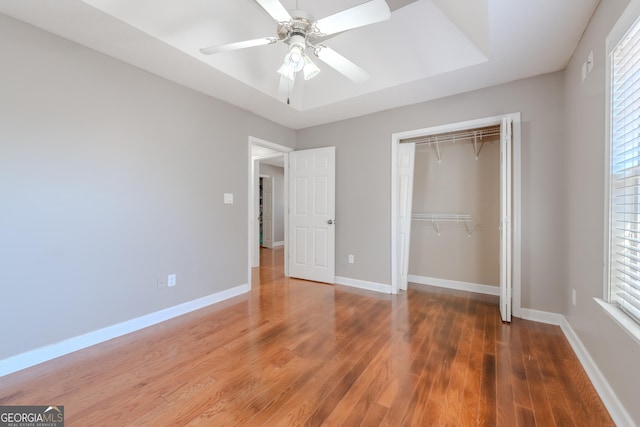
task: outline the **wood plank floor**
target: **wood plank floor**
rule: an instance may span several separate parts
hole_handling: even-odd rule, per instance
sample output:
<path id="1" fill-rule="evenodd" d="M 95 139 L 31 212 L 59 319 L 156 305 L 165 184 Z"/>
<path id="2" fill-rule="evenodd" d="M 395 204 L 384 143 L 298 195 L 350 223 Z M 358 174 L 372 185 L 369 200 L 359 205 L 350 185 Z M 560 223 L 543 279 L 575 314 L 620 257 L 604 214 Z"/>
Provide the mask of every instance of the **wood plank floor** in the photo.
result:
<path id="1" fill-rule="evenodd" d="M 321 425 L 340 426 L 609 426 L 613 423 L 559 328 L 517 319 L 510 325 L 500 323 L 496 298 L 422 286 L 411 287 L 406 294 L 394 296 L 291 279 L 282 277 L 282 249 L 262 251 L 264 265 L 256 275 L 251 293 L 26 370 L 0 378 L 0 405 L 52 404 L 65 405 L 66 426 L 316 426 Z"/>

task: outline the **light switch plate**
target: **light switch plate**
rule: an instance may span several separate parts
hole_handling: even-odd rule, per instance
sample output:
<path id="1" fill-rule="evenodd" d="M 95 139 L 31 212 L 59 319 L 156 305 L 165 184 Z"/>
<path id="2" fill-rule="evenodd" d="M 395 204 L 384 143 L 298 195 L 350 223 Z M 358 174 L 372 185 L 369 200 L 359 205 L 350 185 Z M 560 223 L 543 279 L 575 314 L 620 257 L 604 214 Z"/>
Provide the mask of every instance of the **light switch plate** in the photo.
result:
<path id="1" fill-rule="evenodd" d="M 233 193 L 224 193 L 224 204 L 233 204 Z"/>

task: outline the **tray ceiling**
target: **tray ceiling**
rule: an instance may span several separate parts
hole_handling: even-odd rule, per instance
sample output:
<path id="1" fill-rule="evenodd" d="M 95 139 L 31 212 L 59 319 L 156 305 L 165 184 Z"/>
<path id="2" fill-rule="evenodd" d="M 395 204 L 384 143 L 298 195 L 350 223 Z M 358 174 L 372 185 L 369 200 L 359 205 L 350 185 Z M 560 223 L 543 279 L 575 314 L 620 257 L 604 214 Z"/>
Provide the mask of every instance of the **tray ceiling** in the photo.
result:
<path id="1" fill-rule="evenodd" d="M 276 23 L 253 0 L 187 0 L 175 1 L 139 0 L 2 0 L 0 12 L 76 42 L 188 87 L 231 103 L 291 128 L 301 128 L 446 96 L 562 69 L 568 61 L 597 4 L 598 0 L 540 0 L 529 2 L 506 0 L 387 0 L 392 12 L 390 20 L 344 32 L 329 38 L 324 43 L 369 72 L 371 78 L 363 84 L 354 83 L 319 61 L 321 75 L 309 81 L 297 81 L 287 105 L 285 96 L 278 92 L 279 78 L 277 71 L 287 51 L 286 46 L 280 43 L 208 56 L 202 55 L 198 49 L 207 46 L 275 35 Z M 281 0 L 288 10 L 303 10 L 315 20 L 360 4 L 363 0 L 320 1 L 302 0 Z"/>

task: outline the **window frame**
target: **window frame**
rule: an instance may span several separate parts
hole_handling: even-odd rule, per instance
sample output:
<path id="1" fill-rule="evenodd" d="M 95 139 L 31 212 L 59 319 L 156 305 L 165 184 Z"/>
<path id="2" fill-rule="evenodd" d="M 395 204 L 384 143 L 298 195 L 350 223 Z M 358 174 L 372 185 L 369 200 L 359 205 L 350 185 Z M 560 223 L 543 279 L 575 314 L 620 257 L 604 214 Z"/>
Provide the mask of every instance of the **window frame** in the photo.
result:
<path id="1" fill-rule="evenodd" d="M 640 345 L 640 325 L 628 314 L 610 300 L 610 257 L 612 249 L 611 244 L 611 147 L 612 130 L 611 126 L 612 104 L 611 100 L 612 88 L 612 54 L 624 36 L 636 25 L 640 25 L 640 0 L 632 0 L 614 26 L 606 39 L 606 85 L 605 89 L 606 97 L 605 167 L 605 215 L 604 234 L 605 254 L 603 277 L 603 298 L 595 298 L 596 301 L 613 320 L 631 337 Z"/>

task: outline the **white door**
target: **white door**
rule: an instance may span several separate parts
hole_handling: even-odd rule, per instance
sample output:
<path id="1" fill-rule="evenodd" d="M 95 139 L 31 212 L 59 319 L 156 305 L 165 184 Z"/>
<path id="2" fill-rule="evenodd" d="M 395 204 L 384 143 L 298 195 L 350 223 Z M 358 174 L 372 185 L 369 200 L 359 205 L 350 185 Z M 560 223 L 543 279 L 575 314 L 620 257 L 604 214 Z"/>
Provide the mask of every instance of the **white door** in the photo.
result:
<path id="1" fill-rule="evenodd" d="M 289 276 L 328 283 L 335 283 L 335 147 L 295 151 L 289 154 L 289 262 Z"/>
<path id="2" fill-rule="evenodd" d="M 266 177 L 262 179 L 263 186 L 262 189 L 262 208 L 263 230 L 263 246 L 269 248 L 273 247 L 273 177 Z"/>
<path id="3" fill-rule="evenodd" d="M 512 186 L 511 156 L 512 134 L 512 118 L 503 118 L 501 126 L 501 166 L 500 189 L 501 196 L 500 225 L 500 310 L 502 321 L 507 322 L 511 322 L 512 284 L 511 269 L 512 247 L 512 241 L 511 206 L 512 200 L 511 196 Z"/>
<path id="4" fill-rule="evenodd" d="M 403 290 L 407 290 L 410 240 L 412 209 L 412 200 L 415 151 L 415 143 L 400 143 L 398 149 L 398 162 L 397 166 L 398 176 L 398 186 L 397 225 L 397 252 L 398 289 Z"/>

